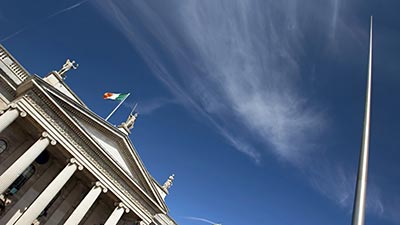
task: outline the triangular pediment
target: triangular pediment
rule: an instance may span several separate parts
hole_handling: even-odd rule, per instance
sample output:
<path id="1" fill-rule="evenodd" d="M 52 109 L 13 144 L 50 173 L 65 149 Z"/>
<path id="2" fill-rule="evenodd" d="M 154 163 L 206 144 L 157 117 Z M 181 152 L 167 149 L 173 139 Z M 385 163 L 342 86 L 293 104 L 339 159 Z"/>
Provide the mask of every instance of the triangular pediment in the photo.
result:
<path id="1" fill-rule="evenodd" d="M 158 205 L 165 210 L 167 209 L 165 203 L 155 187 L 153 179 L 151 178 L 139 157 L 131 141 L 127 135 L 91 111 L 85 106 L 70 98 L 42 80 L 38 79 L 37 83 L 42 91 L 57 104 L 60 110 L 64 115 L 68 117 L 75 126 L 79 126 L 80 130 L 84 133 L 85 138 L 86 138 L 101 150 L 109 161 L 118 167 L 122 173 L 136 184 L 143 193 L 150 198 Z"/>
<path id="2" fill-rule="evenodd" d="M 95 141 L 100 145 L 111 158 L 117 162 L 120 167 L 132 178 L 137 182 L 143 187 L 143 186 L 138 179 L 138 175 L 134 173 L 130 167 L 129 162 L 126 162 L 126 160 L 121 152 L 121 147 L 118 143 L 113 137 L 108 135 L 103 132 L 100 131 L 93 126 L 87 122 L 76 117 L 73 118 L 79 123 L 79 124 L 93 139 Z"/>

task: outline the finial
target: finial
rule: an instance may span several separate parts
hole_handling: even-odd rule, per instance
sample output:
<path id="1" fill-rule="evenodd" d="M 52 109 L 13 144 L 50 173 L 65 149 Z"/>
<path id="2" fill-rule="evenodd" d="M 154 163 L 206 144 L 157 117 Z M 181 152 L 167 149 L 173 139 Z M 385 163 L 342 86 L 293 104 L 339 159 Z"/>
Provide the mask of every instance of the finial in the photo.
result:
<path id="1" fill-rule="evenodd" d="M 168 189 L 170 189 L 170 188 L 173 184 L 174 176 L 176 175 L 172 174 L 173 175 L 169 176 L 168 180 L 166 181 L 162 187 L 168 194 Z"/>
<path id="2" fill-rule="evenodd" d="M 70 61 L 70 59 L 67 59 L 65 63 L 62 67 L 58 72 L 58 73 L 64 80 L 66 77 L 65 73 L 70 70 L 73 69 L 77 69 L 79 65 L 80 64 L 75 64 L 77 63 L 73 60 L 74 61 Z"/>

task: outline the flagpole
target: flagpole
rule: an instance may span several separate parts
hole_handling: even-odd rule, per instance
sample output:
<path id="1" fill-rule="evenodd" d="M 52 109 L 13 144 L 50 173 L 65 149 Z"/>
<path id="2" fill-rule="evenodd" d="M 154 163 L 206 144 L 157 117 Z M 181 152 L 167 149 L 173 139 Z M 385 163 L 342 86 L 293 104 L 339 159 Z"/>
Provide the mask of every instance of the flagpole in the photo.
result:
<path id="1" fill-rule="evenodd" d="M 369 144 L 370 130 L 370 117 L 371 97 L 372 75 L 372 38 L 373 22 L 373 18 L 371 15 L 370 28 L 369 58 L 368 77 L 366 95 L 365 110 L 364 121 L 363 136 L 360 154 L 357 180 L 355 197 L 354 202 L 352 220 L 352 225 L 364 225 L 365 216 L 366 198 L 367 185 L 368 167 Z"/>
<path id="2" fill-rule="evenodd" d="M 132 115 L 132 114 L 135 110 L 137 107 L 138 103 L 136 103 L 134 107 L 133 106 L 132 110 L 130 114 Z"/>
<path id="3" fill-rule="evenodd" d="M 130 94 L 129 92 L 128 95 L 117 105 L 114 109 L 105 119 L 106 122 L 114 113 L 122 104 L 129 96 Z"/>

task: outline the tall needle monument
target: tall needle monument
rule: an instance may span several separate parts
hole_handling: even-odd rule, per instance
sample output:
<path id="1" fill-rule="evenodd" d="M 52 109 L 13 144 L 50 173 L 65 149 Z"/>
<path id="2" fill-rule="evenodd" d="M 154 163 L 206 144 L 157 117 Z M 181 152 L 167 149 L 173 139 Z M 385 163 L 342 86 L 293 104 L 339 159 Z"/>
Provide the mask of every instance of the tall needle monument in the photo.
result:
<path id="1" fill-rule="evenodd" d="M 371 96 L 372 74 L 372 44 L 373 18 L 371 15 L 370 28 L 369 56 L 368 77 L 366 93 L 365 111 L 364 120 L 363 134 L 360 154 L 358 171 L 356 189 L 354 204 L 353 209 L 352 221 L 352 225 L 364 225 L 365 216 L 366 198 L 367 185 L 368 167 L 369 144 L 370 130 L 370 118 Z"/>

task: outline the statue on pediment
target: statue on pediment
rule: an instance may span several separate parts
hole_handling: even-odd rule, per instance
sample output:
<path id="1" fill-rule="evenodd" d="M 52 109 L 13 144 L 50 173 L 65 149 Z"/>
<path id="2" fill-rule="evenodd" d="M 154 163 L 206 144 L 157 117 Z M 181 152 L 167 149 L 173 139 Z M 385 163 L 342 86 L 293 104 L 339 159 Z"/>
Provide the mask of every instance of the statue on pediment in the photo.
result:
<path id="1" fill-rule="evenodd" d="M 176 175 L 172 174 L 173 175 L 169 176 L 168 180 L 166 181 L 162 187 L 165 191 L 168 191 L 173 184 L 174 176 Z"/>
<path id="2" fill-rule="evenodd" d="M 138 116 L 138 114 L 136 111 L 134 114 L 130 114 L 127 120 L 120 125 L 118 127 L 122 128 L 128 132 L 129 134 L 130 132 L 130 130 L 133 129 L 135 122 Z"/>
<path id="3" fill-rule="evenodd" d="M 136 112 L 132 115 L 131 113 L 129 116 L 126 122 L 125 123 L 128 129 L 133 129 L 134 125 L 135 122 L 138 116 L 138 113 Z"/>
<path id="4" fill-rule="evenodd" d="M 65 79 L 65 73 L 70 70 L 73 69 L 77 69 L 79 65 L 80 64 L 75 64 L 77 63 L 73 60 L 74 61 L 70 61 L 70 59 L 67 59 L 67 60 L 60 70 L 59 69 L 58 73 L 61 77 Z"/>

